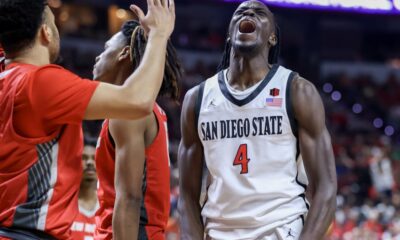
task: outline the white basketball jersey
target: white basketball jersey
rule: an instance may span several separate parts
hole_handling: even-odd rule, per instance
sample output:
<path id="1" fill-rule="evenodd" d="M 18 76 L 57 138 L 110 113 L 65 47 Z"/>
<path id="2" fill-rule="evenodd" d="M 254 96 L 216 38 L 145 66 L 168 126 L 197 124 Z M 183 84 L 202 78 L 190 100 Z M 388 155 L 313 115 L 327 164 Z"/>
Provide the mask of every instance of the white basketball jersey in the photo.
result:
<path id="1" fill-rule="evenodd" d="M 229 91 L 225 80 L 226 70 L 221 72 L 206 81 L 198 102 L 198 132 L 204 148 L 205 161 L 211 177 L 211 183 L 207 191 L 207 199 L 202 210 L 202 215 L 205 220 L 205 232 L 213 239 L 263 239 L 263 235 L 272 230 L 304 215 L 308 210 L 308 206 L 305 200 L 305 179 L 301 184 L 299 174 L 304 179 L 304 170 L 300 161 L 298 143 L 296 135 L 296 124 L 293 116 L 290 98 L 290 83 L 296 73 L 275 64 L 266 77 L 249 96 L 240 100 L 235 98 Z"/>

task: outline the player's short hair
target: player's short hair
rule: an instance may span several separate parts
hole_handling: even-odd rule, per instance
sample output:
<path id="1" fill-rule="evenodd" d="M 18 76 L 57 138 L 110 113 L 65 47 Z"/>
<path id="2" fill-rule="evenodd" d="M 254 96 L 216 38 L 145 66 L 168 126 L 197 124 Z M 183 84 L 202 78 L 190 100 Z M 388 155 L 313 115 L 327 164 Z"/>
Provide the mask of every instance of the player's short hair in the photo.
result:
<path id="1" fill-rule="evenodd" d="M 85 135 L 84 140 L 84 146 L 88 146 L 96 148 L 97 143 L 97 139 L 90 137 L 86 137 Z"/>
<path id="2" fill-rule="evenodd" d="M 48 1 L 42 0 L 0 0 L 0 42 L 6 53 L 15 53 L 32 45 L 38 30 L 44 19 L 44 11 Z"/>
<path id="3" fill-rule="evenodd" d="M 166 95 L 170 97 L 174 100 L 179 100 L 179 90 L 178 83 L 182 75 L 183 70 L 175 49 L 170 40 L 169 39 L 167 46 L 167 51 L 165 67 L 163 82 L 160 90 L 159 95 Z M 126 39 L 126 44 L 129 45 L 131 50 L 130 55 L 135 69 L 138 67 L 143 57 L 147 43 L 147 38 L 143 28 L 140 25 L 140 23 L 134 20 L 132 20 L 124 23 L 121 29 L 122 33 Z"/>

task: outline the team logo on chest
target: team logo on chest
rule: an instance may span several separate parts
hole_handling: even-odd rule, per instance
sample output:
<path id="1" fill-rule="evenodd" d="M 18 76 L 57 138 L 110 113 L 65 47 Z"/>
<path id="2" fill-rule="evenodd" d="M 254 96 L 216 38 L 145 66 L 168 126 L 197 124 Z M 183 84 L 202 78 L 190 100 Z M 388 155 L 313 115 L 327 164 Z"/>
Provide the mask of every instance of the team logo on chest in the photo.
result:
<path id="1" fill-rule="evenodd" d="M 282 107 L 283 99 L 278 97 L 280 94 L 280 89 L 276 88 L 272 88 L 274 89 L 270 89 L 270 96 L 272 97 L 266 98 L 266 105 L 270 107 Z"/>
<path id="2" fill-rule="evenodd" d="M 270 89 L 270 96 L 274 97 L 279 96 L 280 92 L 280 89 L 276 88 L 272 88 L 274 89 Z"/>

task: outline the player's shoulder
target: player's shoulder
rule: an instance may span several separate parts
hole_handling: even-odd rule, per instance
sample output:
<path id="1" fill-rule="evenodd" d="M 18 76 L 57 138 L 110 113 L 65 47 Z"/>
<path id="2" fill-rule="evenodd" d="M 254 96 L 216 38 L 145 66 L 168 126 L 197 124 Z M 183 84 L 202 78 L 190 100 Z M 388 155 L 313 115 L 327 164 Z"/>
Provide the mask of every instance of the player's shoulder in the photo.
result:
<path id="1" fill-rule="evenodd" d="M 297 74 L 294 78 L 292 82 L 292 86 L 291 86 L 293 94 L 298 94 L 308 96 L 316 94 L 318 92 L 315 86 L 312 82 L 301 76 Z"/>
<path id="2" fill-rule="evenodd" d="M 202 91 L 203 91 L 206 84 L 210 84 L 217 83 L 220 72 L 220 71 L 214 75 L 208 78 L 197 85 L 188 90 L 185 96 L 185 100 L 183 101 L 188 101 L 198 97 L 201 92 Z"/>
<path id="3" fill-rule="evenodd" d="M 291 90 L 291 94 L 294 110 L 297 116 L 300 114 L 309 113 L 309 111 L 315 111 L 319 107 L 324 106 L 320 104 L 321 102 L 321 97 L 317 89 L 314 84 L 310 81 L 299 75 L 297 75 L 292 82 Z"/>
<path id="4" fill-rule="evenodd" d="M 45 82 L 58 82 L 62 81 L 66 79 L 80 79 L 80 77 L 68 70 L 58 65 L 52 64 L 46 64 L 48 65 L 39 66 L 35 68 L 33 68 L 30 74 L 30 78 L 36 80 L 34 81 L 39 81 L 43 80 Z"/>
<path id="5" fill-rule="evenodd" d="M 198 103 L 201 103 L 203 96 L 204 93 L 209 91 L 211 89 L 218 87 L 218 79 L 221 72 L 222 71 L 218 71 L 217 73 L 203 81 L 197 85 L 188 90 L 186 94 L 185 95 L 183 103 L 183 109 L 190 109 L 194 108 L 195 105 L 198 105 Z M 224 71 L 223 69 L 222 72 Z"/>
<path id="6" fill-rule="evenodd" d="M 206 82 L 203 82 L 193 87 L 186 92 L 183 102 L 184 105 L 190 105 L 194 104 L 200 93 L 202 86 L 200 86 Z"/>
<path id="7" fill-rule="evenodd" d="M 82 78 L 68 70 L 60 66 L 52 64 L 44 65 L 36 68 L 31 72 L 30 77 L 32 87 L 37 88 L 58 88 L 69 87 L 76 84 L 80 83 L 84 84 L 87 82 L 82 81 L 81 82 Z"/>
<path id="8" fill-rule="evenodd" d="M 292 75 L 291 88 L 292 92 L 295 93 L 311 93 L 315 91 L 316 91 L 316 89 L 313 83 L 299 74 L 299 73 L 289 68 L 279 65 L 279 68 L 281 71 L 285 71 Z"/>
<path id="9" fill-rule="evenodd" d="M 33 72 L 36 75 L 40 75 L 38 76 L 45 75 L 56 75 L 61 76 L 59 75 L 70 76 L 77 76 L 61 66 L 53 64 L 48 64 L 46 65 L 40 66 L 34 69 Z"/>

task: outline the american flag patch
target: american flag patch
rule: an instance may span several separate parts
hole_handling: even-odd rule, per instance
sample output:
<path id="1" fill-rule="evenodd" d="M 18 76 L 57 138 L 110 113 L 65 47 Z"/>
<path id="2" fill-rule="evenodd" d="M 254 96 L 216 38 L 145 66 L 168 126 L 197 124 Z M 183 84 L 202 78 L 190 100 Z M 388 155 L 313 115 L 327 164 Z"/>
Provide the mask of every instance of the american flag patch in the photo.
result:
<path id="1" fill-rule="evenodd" d="M 277 107 L 281 107 L 282 105 L 283 99 L 281 98 L 267 98 L 266 101 L 267 106 Z"/>

